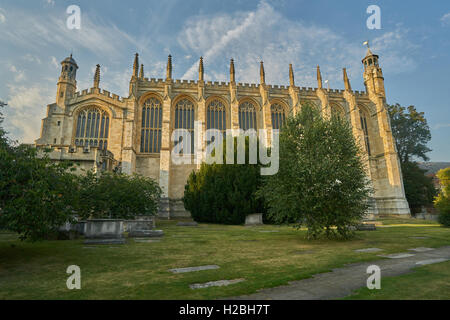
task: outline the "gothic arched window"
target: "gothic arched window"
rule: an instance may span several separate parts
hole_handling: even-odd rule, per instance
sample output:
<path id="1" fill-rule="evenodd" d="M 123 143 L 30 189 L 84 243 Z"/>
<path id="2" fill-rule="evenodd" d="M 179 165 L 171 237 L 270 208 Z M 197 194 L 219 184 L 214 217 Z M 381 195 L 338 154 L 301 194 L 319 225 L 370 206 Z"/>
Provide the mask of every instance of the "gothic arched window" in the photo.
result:
<path id="1" fill-rule="evenodd" d="M 101 150 L 106 150 L 108 145 L 109 125 L 109 114 L 105 111 L 99 108 L 95 107 L 89 107 L 82 110 L 78 113 L 76 130 L 75 141 L 75 145 L 80 146 L 90 146 L 97 147 Z"/>
<path id="2" fill-rule="evenodd" d="M 226 113 L 224 104 L 219 100 L 213 100 L 208 104 L 207 111 L 207 129 L 215 129 L 219 130 L 223 132 L 226 130 Z"/>
<path id="3" fill-rule="evenodd" d="M 341 119 L 345 119 L 345 113 L 342 107 L 341 107 L 337 105 L 332 104 L 331 107 L 331 115 L 334 116 L 339 117 Z"/>
<path id="4" fill-rule="evenodd" d="M 180 100 L 176 103 L 175 110 L 175 118 L 174 129 L 186 129 L 190 134 L 191 144 L 191 148 L 190 153 L 194 153 L 194 104 L 188 99 L 185 98 Z M 182 151 L 186 153 L 185 150 Z"/>
<path id="5" fill-rule="evenodd" d="M 271 110 L 272 128 L 275 129 L 281 129 L 281 127 L 285 124 L 286 118 L 285 111 L 282 105 L 277 103 L 275 103 L 271 105 Z"/>
<path id="6" fill-rule="evenodd" d="M 364 135 L 364 139 L 367 151 L 369 156 L 371 155 L 370 143 L 369 136 L 367 121 L 367 117 L 366 117 L 365 113 L 360 110 L 360 117 L 361 125 Z"/>
<path id="7" fill-rule="evenodd" d="M 141 152 L 146 153 L 159 153 L 161 148 L 161 138 L 162 116 L 162 106 L 161 101 L 153 97 L 146 100 L 142 108 L 141 141 Z"/>
<path id="8" fill-rule="evenodd" d="M 245 101 L 239 105 L 239 125 L 240 129 L 244 130 L 253 129 L 257 130 L 256 119 L 256 109 L 253 103 L 249 102 L 250 101 Z"/>

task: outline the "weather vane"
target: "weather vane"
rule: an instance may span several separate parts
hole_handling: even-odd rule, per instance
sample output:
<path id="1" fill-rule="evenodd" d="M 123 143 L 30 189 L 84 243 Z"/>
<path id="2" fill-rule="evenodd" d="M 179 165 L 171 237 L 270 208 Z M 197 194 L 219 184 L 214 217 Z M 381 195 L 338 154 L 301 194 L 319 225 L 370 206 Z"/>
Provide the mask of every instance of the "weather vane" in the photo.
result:
<path id="1" fill-rule="evenodd" d="M 368 49 L 370 48 L 369 45 L 369 40 L 366 41 L 362 44 L 365 45 L 366 45 Z"/>

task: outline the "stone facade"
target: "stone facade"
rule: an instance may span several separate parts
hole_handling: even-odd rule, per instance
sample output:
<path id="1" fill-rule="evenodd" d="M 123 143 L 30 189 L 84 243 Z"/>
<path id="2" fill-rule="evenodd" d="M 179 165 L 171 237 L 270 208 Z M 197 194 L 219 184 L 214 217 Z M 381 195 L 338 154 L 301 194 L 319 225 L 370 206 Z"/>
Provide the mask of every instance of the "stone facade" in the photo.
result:
<path id="1" fill-rule="evenodd" d="M 189 216 L 181 201 L 186 180 L 191 171 L 198 168 L 197 164 L 174 165 L 171 160 L 171 134 L 175 127 L 175 109 L 180 100 L 193 105 L 193 116 L 199 125 L 202 138 L 207 127 L 207 111 L 213 101 L 223 106 L 226 128 L 236 130 L 240 128 L 239 108 L 247 101 L 255 107 L 256 129 L 267 129 L 269 133 L 273 126 L 272 106 L 277 105 L 286 115 L 297 112 L 307 100 L 322 109 L 323 115 L 327 117 L 336 112 L 347 118 L 352 126 L 354 135 L 365 151 L 364 157 L 367 164 L 367 174 L 373 183 L 374 191 L 371 214 L 398 214 L 405 215 L 410 214 L 404 191 L 400 166 L 387 112 L 383 73 L 378 63 L 378 57 L 369 50 L 363 60 L 365 92 L 352 91 L 345 68 L 343 72 L 345 90 L 326 89 L 322 87 L 322 79 L 319 67 L 317 67 L 317 89 L 295 86 L 292 64 L 289 68 L 290 82 L 289 86 L 265 84 L 264 65 L 260 64 L 260 84 L 236 83 L 233 59 L 230 64 L 230 82 L 218 82 L 204 81 L 203 59 L 199 64 L 199 81 L 172 80 L 172 64 L 170 55 L 167 64 L 167 74 L 165 79 L 146 78 L 137 53 L 134 60 L 133 70 L 128 97 L 120 97 L 100 88 L 100 65 L 96 70 L 93 88 L 76 93 L 76 72 L 78 67 L 72 56 L 63 60 L 61 75 L 58 82 L 56 102 L 47 106 L 47 116 L 43 119 L 40 138 L 36 140 L 36 147 L 52 147 L 51 158 L 57 160 L 68 159 L 82 163 L 83 168 L 118 170 L 130 174 L 134 172 L 156 179 L 163 191 L 163 198 L 160 208 L 160 215 L 166 217 Z M 157 150 L 145 150 L 143 146 L 143 107 L 150 100 L 158 105 L 158 117 Z M 94 139 L 79 139 L 79 130 L 90 125 L 93 129 L 90 136 Z M 204 142 L 198 149 L 199 155 L 205 147 Z M 82 113 L 93 119 L 82 120 Z"/>

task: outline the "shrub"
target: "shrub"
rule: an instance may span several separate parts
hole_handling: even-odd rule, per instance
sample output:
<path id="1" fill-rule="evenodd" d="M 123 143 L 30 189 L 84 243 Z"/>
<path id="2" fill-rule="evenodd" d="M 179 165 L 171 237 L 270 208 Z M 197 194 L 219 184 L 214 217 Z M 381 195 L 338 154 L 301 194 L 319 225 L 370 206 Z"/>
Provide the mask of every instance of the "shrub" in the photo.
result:
<path id="1" fill-rule="evenodd" d="M 248 155 L 249 139 L 246 137 L 245 145 L 246 149 L 246 159 L 245 164 L 209 164 L 203 163 L 198 172 L 192 172 L 189 177 L 186 185 L 183 200 L 186 209 L 190 211 L 192 216 L 195 221 L 202 222 L 228 224 L 243 224 L 248 214 L 265 212 L 262 199 L 258 199 L 255 194 L 261 183 L 260 168 L 260 164 L 249 164 Z M 236 163 L 237 155 L 236 151 L 237 139 L 234 137 L 235 163 Z M 226 140 L 224 140 L 223 149 L 223 156 L 226 160 Z"/>
<path id="2" fill-rule="evenodd" d="M 161 190 L 157 183 L 152 179 L 135 174 L 130 175 L 119 173 L 105 172 L 98 175 L 90 171 L 79 177 L 79 204 L 78 211 L 80 216 L 84 218 L 101 218 L 124 219 L 131 219 L 138 215 L 156 215 L 161 194 Z"/>
<path id="3" fill-rule="evenodd" d="M 441 170 L 437 174 L 437 178 L 438 176 L 441 186 L 442 186 L 441 191 L 436 198 L 434 203 L 439 212 L 440 212 L 439 217 L 439 221 L 443 226 L 450 227 L 450 167 Z"/>

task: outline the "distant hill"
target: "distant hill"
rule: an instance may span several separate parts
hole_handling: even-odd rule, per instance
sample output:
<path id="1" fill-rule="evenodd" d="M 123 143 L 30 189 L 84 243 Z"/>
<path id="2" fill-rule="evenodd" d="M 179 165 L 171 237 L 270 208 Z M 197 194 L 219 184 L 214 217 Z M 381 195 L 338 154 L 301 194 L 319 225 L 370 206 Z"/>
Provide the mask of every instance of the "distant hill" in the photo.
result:
<path id="1" fill-rule="evenodd" d="M 426 174 L 436 174 L 440 169 L 444 169 L 445 168 L 450 167 L 450 162 L 419 162 L 419 167 L 425 170 L 426 170 Z"/>

